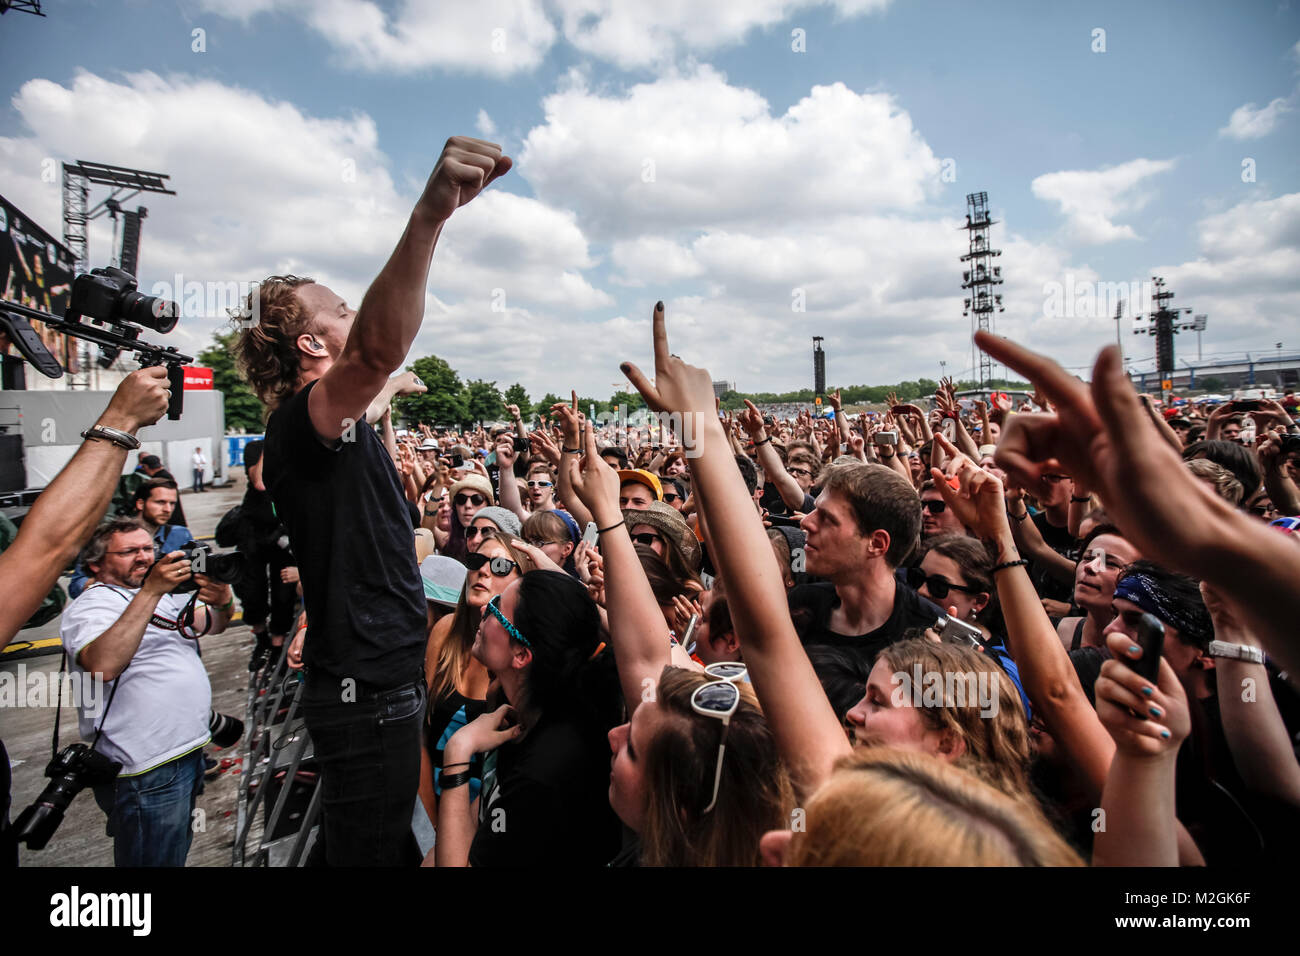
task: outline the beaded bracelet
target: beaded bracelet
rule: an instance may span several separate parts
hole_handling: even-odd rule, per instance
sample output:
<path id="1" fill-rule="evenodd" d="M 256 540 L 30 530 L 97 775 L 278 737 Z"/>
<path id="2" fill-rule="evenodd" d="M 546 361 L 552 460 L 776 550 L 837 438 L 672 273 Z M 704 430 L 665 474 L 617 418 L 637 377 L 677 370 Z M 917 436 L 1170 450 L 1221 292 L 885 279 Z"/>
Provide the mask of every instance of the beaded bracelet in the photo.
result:
<path id="1" fill-rule="evenodd" d="M 1016 567 L 1026 567 L 1030 564 L 1028 560 L 1023 558 L 998 564 L 991 569 L 991 573 L 995 575 L 998 571 Z"/>

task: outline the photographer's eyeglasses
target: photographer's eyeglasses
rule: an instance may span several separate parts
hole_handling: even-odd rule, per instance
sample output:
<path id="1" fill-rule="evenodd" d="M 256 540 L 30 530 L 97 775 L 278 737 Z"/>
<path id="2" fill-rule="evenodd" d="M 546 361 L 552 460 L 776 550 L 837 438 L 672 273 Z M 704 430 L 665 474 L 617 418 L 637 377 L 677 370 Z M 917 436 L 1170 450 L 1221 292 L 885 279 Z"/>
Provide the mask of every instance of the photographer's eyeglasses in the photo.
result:
<path id="1" fill-rule="evenodd" d="M 453 505 L 459 507 L 463 505 L 467 502 L 471 503 L 474 507 L 481 507 L 486 503 L 487 499 L 481 494 L 472 494 L 468 495 L 462 492 L 457 494 L 453 500 Z"/>
<path id="2" fill-rule="evenodd" d="M 723 725 L 716 765 L 714 787 L 712 797 L 707 807 L 703 810 L 704 814 L 710 813 L 716 804 L 720 783 L 723 757 L 731 718 L 738 708 L 741 693 L 734 682 L 736 676 L 716 680 L 698 687 L 691 696 L 691 706 L 694 712 L 722 720 Z"/>
<path id="3" fill-rule="evenodd" d="M 485 607 L 498 620 L 509 636 L 531 650 L 533 646 L 504 615 L 498 605 L 500 595 L 494 595 Z M 496 558 L 494 562 L 508 560 L 503 558 Z"/>
<path id="4" fill-rule="evenodd" d="M 968 594 L 976 594 L 981 593 L 978 589 L 953 583 L 941 575 L 926 575 L 921 568 L 909 568 L 907 574 L 908 584 L 914 589 L 919 589 L 923 584 L 932 598 L 937 599 L 942 599 L 948 596 L 950 590 L 956 590 Z"/>
<path id="5" fill-rule="evenodd" d="M 116 551 L 106 551 L 107 554 L 123 556 L 141 554 L 153 554 L 155 549 L 152 544 L 148 546 L 143 546 Z"/>
<path id="6" fill-rule="evenodd" d="M 489 559 L 486 555 L 473 551 L 464 558 L 464 563 L 470 571 L 476 571 L 480 569 L 486 564 L 493 575 L 500 577 L 506 577 L 519 568 L 517 563 L 506 557 L 494 557 Z"/>

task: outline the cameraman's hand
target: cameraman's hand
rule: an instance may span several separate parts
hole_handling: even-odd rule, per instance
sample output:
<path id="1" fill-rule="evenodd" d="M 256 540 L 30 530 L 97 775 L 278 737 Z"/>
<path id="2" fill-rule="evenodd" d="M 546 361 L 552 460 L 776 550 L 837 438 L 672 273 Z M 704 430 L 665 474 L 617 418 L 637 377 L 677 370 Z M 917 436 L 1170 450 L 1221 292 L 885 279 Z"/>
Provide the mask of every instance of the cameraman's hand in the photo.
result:
<path id="1" fill-rule="evenodd" d="M 155 366 L 134 371 L 121 382 L 97 423 L 134 434 L 139 428 L 156 423 L 166 412 L 171 393 L 165 367 Z"/>
<path id="2" fill-rule="evenodd" d="M 199 586 L 198 599 L 210 607 L 217 608 L 223 607 L 233 600 L 233 594 L 230 586 L 214 580 L 206 575 L 194 574 L 194 580 Z"/>
<path id="3" fill-rule="evenodd" d="M 186 553 L 182 551 L 174 551 L 157 560 L 150 569 L 141 585 L 141 591 L 160 597 L 172 591 L 181 584 L 193 577 L 190 561 Z"/>

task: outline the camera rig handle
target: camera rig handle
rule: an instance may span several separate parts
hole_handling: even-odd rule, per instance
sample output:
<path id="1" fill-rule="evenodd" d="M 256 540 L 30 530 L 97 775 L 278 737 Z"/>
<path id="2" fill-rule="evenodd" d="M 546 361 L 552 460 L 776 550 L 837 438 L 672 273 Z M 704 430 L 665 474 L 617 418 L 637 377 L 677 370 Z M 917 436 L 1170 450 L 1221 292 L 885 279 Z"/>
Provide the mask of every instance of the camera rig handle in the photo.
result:
<path id="1" fill-rule="evenodd" d="M 171 393 L 167 418 L 178 421 L 183 411 L 183 366 L 192 362 L 193 358 L 180 352 L 176 348 L 160 346 L 138 340 L 139 328 L 111 325 L 105 328 L 56 316 L 8 301 L 0 300 L 0 330 L 8 335 L 25 359 L 47 377 L 58 378 L 65 372 L 60 363 L 48 350 L 30 324 L 29 317 L 39 320 L 55 331 L 100 345 L 112 357 L 122 350 L 134 351 L 142 367 L 166 365 Z"/>

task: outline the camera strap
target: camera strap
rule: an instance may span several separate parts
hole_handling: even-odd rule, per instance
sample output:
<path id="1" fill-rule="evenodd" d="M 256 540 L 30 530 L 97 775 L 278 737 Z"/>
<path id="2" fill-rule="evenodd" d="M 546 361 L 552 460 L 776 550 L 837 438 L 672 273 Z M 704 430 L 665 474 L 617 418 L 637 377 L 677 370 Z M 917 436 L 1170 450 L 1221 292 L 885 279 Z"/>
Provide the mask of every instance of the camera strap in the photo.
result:
<path id="1" fill-rule="evenodd" d="M 56 716 L 52 740 L 52 757 L 57 757 L 61 711 L 63 676 L 66 671 L 68 660 L 68 656 L 66 652 L 61 655 L 61 664 L 59 678 L 59 685 L 60 691 L 57 697 L 56 708 Z M 99 726 L 96 731 L 94 738 L 89 749 L 94 750 L 102 734 L 108 713 L 116 693 L 121 675 L 113 680 L 113 686 Z"/>
<path id="2" fill-rule="evenodd" d="M 56 705 L 56 716 L 52 740 L 52 756 L 57 757 L 58 752 L 59 732 L 61 712 L 63 676 L 66 671 L 68 662 L 68 655 L 66 648 L 62 655 L 59 677 L 59 692 Z M 103 732 L 107 717 L 120 682 L 120 675 L 113 680 L 113 686 L 101 720 L 89 749 L 94 750 Z M 97 583 L 92 585 L 88 590 L 98 587 L 106 587 L 111 591 L 130 603 L 131 599 L 114 587 Z"/>

